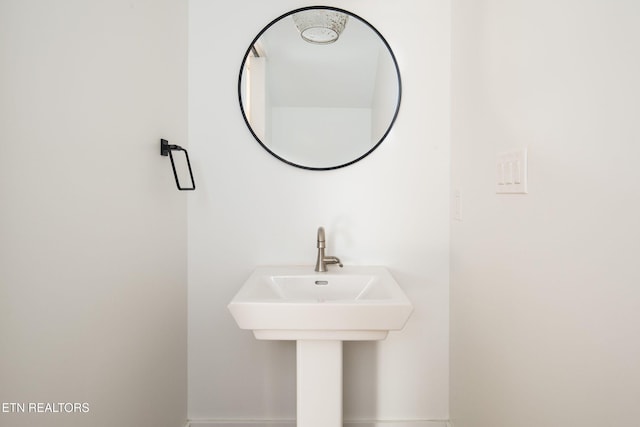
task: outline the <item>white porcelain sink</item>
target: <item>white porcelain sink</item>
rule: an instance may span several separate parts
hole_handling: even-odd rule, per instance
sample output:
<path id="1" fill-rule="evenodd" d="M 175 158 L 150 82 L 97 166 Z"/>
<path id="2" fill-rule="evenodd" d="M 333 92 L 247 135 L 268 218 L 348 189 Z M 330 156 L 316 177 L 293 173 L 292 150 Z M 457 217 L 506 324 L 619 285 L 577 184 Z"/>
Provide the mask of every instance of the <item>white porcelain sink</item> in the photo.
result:
<path id="1" fill-rule="evenodd" d="M 342 268 L 335 267 L 329 272 L 315 273 L 312 266 L 274 266 L 256 268 L 228 306 L 240 329 L 253 330 L 256 339 L 277 340 L 378 340 L 385 338 L 389 330 L 399 330 L 404 326 L 412 311 L 412 305 L 386 268 L 378 266 L 346 266 Z"/>

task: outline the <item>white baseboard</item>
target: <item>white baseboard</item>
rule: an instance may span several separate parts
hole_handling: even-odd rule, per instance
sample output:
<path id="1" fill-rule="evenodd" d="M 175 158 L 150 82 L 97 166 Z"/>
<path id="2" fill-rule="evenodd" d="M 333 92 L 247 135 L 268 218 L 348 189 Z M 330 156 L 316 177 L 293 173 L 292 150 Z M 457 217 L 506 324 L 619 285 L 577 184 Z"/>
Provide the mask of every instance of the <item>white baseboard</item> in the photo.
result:
<path id="1" fill-rule="evenodd" d="M 188 423 L 186 427 L 296 427 L 296 420 L 193 420 Z M 448 421 L 444 420 L 349 420 L 345 420 L 343 425 L 346 427 L 437 427 L 452 427 Z"/>

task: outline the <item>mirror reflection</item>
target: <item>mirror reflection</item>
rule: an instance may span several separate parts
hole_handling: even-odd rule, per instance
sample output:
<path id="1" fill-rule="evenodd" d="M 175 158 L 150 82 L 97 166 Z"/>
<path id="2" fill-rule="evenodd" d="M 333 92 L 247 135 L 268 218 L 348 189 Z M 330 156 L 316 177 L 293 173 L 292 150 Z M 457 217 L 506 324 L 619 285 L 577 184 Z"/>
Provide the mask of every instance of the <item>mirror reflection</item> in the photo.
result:
<path id="1" fill-rule="evenodd" d="M 301 168 L 321 170 L 338 168 L 354 163 L 372 152 L 385 138 L 392 126 L 399 108 L 401 92 L 400 78 L 396 60 L 388 44 L 377 30 L 361 18 L 342 9 L 323 7 L 312 7 L 295 10 L 279 17 L 264 28 L 252 42 L 244 58 L 241 68 L 238 88 L 242 112 L 252 134 L 265 149 L 282 161 Z"/>

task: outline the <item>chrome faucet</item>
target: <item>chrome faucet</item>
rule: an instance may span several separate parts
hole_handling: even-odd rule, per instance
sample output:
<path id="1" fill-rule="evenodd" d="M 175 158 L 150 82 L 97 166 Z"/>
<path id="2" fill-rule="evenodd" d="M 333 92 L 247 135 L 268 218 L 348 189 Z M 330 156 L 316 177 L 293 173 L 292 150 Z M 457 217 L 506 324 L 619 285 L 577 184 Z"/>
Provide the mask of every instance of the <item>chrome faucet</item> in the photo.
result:
<path id="1" fill-rule="evenodd" d="M 327 264 L 338 264 L 341 268 L 343 265 L 338 257 L 325 255 L 325 249 L 326 245 L 325 232 L 323 227 L 319 227 L 317 231 L 317 249 L 318 247 L 317 259 L 315 267 L 316 272 L 327 272 Z"/>

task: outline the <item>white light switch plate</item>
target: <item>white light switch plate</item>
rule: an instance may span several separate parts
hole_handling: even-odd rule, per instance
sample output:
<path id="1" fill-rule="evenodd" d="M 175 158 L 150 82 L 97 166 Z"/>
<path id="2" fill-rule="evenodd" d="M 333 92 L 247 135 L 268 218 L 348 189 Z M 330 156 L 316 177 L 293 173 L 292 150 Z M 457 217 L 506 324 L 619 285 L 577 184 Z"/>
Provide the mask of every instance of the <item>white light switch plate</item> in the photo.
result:
<path id="1" fill-rule="evenodd" d="M 496 193 L 503 194 L 527 194 L 527 148 L 517 150 L 512 150 L 507 152 L 499 153 L 496 159 Z"/>

